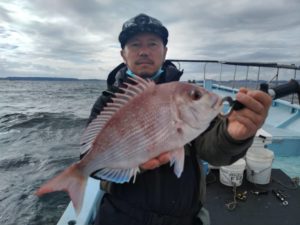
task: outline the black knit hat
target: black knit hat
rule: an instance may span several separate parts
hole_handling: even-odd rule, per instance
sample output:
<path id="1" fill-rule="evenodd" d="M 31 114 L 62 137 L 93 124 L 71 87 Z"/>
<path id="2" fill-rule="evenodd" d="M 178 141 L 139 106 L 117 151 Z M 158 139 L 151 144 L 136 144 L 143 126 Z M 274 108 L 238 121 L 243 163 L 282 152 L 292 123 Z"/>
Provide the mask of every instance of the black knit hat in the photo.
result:
<path id="1" fill-rule="evenodd" d="M 122 48 L 123 49 L 127 41 L 133 36 L 139 33 L 146 32 L 153 33 L 161 37 L 164 44 L 166 46 L 168 42 L 168 31 L 166 27 L 164 27 L 160 21 L 156 19 L 145 14 L 140 14 L 135 17 L 127 21 L 123 24 L 122 30 L 119 36 L 119 40 Z"/>

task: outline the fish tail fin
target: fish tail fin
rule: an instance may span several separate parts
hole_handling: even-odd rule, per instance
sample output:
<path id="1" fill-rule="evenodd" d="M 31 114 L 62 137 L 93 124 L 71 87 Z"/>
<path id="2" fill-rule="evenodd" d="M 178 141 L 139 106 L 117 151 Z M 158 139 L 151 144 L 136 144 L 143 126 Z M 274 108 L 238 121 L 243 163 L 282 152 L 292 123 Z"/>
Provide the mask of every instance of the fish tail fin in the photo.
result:
<path id="1" fill-rule="evenodd" d="M 35 194 L 38 196 L 41 196 L 47 193 L 58 191 L 63 191 L 67 192 L 70 197 L 77 214 L 77 216 L 80 212 L 82 206 L 85 189 L 87 181 L 87 177 L 82 174 L 77 163 L 75 163 L 62 172 L 42 186 L 37 190 Z"/>

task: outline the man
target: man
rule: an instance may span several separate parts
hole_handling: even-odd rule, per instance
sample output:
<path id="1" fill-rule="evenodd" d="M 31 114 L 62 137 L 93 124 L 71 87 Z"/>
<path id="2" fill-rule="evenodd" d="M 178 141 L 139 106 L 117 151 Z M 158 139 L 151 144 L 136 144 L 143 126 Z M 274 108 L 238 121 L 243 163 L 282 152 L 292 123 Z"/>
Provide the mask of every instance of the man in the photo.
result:
<path id="1" fill-rule="evenodd" d="M 255 133 L 262 125 L 267 115 L 272 99 L 266 94 L 260 91 L 253 91 L 246 89 L 241 89 L 235 98 L 245 105 L 245 109 L 234 112 L 226 119 L 218 117 L 213 121 L 208 129 L 185 147 L 185 162 L 184 171 L 179 179 L 173 174 L 173 169 L 169 164 L 169 153 L 165 153 L 139 166 L 142 170 L 134 183 L 119 184 L 102 181 L 102 187 L 106 192 L 101 202 L 95 224 L 105 225 L 114 224 L 119 225 L 123 224 L 130 225 L 148 224 L 159 225 L 167 224 L 176 225 L 191 225 L 202 224 L 200 217 L 205 191 L 205 178 L 197 159 L 203 159 L 214 165 L 223 165 L 230 164 L 243 156 L 252 143 Z M 100 112 L 113 95 L 128 77 L 137 76 L 154 80 L 157 84 L 167 82 L 178 81 L 183 72 L 178 70 L 171 62 L 165 60 L 167 51 L 168 31 L 158 20 L 144 14 L 141 14 L 124 23 L 119 39 L 122 48 L 121 53 L 124 62 L 118 66 L 109 74 L 107 82 L 108 88 L 99 98 L 93 107 L 89 120 L 90 123 Z"/>

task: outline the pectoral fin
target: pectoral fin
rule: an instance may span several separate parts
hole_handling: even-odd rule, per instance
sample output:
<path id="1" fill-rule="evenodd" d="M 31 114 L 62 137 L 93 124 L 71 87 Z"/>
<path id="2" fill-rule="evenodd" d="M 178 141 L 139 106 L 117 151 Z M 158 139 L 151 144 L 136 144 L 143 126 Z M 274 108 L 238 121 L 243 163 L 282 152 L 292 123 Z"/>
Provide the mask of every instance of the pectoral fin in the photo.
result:
<path id="1" fill-rule="evenodd" d="M 171 167 L 174 163 L 174 172 L 178 178 L 180 177 L 184 168 L 184 164 L 185 152 L 183 147 L 178 149 L 170 151 L 171 155 L 170 162 Z"/>

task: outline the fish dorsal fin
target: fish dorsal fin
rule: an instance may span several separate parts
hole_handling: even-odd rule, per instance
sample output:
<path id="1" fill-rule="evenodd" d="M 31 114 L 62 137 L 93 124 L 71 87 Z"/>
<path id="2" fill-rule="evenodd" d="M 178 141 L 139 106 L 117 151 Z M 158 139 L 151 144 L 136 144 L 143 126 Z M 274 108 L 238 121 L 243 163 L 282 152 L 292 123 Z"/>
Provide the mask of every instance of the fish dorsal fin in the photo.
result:
<path id="1" fill-rule="evenodd" d="M 81 138 L 80 144 L 81 148 L 81 155 L 85 154 L 91 147 L 96 137 L 106 124 L 113 116 L 117 112 L 125 105 L 136 96 L 142 93 L 149 88 L 154 86 L 156 84 L 150 80 L 146 80 L 137 76 L 133 78 L 129 77 L 127 78 L 137 84 L 123 83 L 128 87 L 124 88 L 119 88 L 125 93 L 115 93 L 115 97 L 112 97 L 112 102 L 108 102 L 107 104 L 100 113 L 88 126 L 84 132 Z"/>

